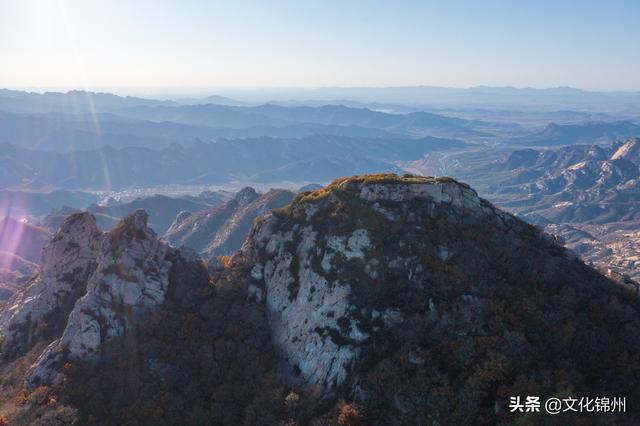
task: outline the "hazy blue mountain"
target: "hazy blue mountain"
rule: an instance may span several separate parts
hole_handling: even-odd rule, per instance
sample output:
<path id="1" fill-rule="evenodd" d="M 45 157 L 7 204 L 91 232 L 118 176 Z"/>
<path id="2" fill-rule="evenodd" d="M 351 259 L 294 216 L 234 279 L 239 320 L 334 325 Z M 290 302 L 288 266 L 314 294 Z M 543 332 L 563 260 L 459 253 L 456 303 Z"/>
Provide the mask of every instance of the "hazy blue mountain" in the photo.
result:
<path id="1" fill-rule="evenodd" d="M 322 188 L 324 186 L 323 185 L 315 183 L 311 183 L 302 186 L 299 188 L 298 188 L 297 192 L 314 191 Z"/>
<path id="2" fill-rule="evenodd" d="M 212 136 L 208 128 L 200 129 L 173 123 L 158 123 L 142 122 L 105 114 L 92 115 L 86 113 L 74 115 L 59 113 L 27 114 L 16 114 L 0 112 L 0 142 L 16 144 L 24 148 L 31 148 L 49 151 L 62 151 L 76 149 L 90 149 L 108 145 L 120 147 L 129 146 L 139 146 L 162 147 L 175 143 L 184 143 L 191 142 L 197 137 L 207 137 Z"/>
<path id="3" fill-rule="evenodd" d="M 108 93 L 100 93 L 76 90 L 64 93 L 58 92 L 47 92 L 42 94 L 29 92 L 4 90 L 0 94 L 0 110 L 19 113 L 37 113 L 58 112 L 79 113 L 90 112 L 88 113 L 105 112 L 134 106 L 169 105 L 175 105 L 174 101 L 163 101 L 133 97 L 123 97 Z"/>
<path id="4" fill-rule="evenodd" d="M 24 149 L 9 145 L 0 145 L 0 163 L 13 166 L 11 173 L 0 174 L 0 187 L 41 187 L 45 184 L 63 188 L 104 190 L 133 186 L 145 186 L 161 184 L 203 184 L 224 183 L 234 180 L 262 182 L 297 181 L 326 181 L 337 175 L 378 171 L 397 171 L 396 162 L 417 159 L 432 151 L 464 148 L 468 145 L 458 140 L 434 138 L 408 139 L 396 139 L 384 138 L 370 139 L 327 136 L 313 136 L 297 139 L 258 138 L 220 141 L 209 143 L 198 142 L 189 146 L 175 146 L 156 150 L 134 147 L 118 149 L 110 147 L 91 150 L 80 150 L 64 153 L 52 153 Z"/>
<path id="5" fill-rule="evenodd" d="M 640 134 L 640 125 L 634 123 L 630 121 L 617 121 L 615 122 L 590 122 L 575 124 L 570 124 L 560 125 L 555 123 L 551 123 L 541 130 L 532 133 L 526 136 L 516 138 L 511 141 L 518 144 L 543 146 L 550 145 L 564 145 L 598 143 L 603 143 L 626 139 Z"/>
<path id="6" fill-rule="evenodd" d="M 323 105 L 321 101 L 309 101 L 310 106 L 303 103 L 267 104 L 248 106 L 222 95 L 206 98 L 200 102 L 220 102 L 190 104 L 80 91 L 40 94 L 5 90 L 0 93 L 0 141 L 25 147 L 54 151 L 95 148 L 108 145 L 116 147 L 139 146 L 160 148 L 175 144 L 188 144 L 197 139 L 208 141 L 219 139 L 268 136 L 282 138 L 301 138 L 312 135 L 330 135 L 354 137 L 395 137 L 399 136 L 489 139 L 498 140 L 512 139 L 517 143 L 563 144 L 568 143 L 591 143 L 598 139 L 624 138 L 631 136 L 639 126 L 632 121 L 612 121 L 621 118 L 634 117 L 635 94 L 599 94 L 567 88 L 544 89 L 482 88 L 468 89 L 418 88 L 372 89 L 376 93 L 443 94 L 442 103 L 436 107 L 427 105 L 422 107 L 380 102 L 373 98 L 364 102 L 352 101 L 345 97 L 332 97 L 347 105 Z M 609 114 L 586 112 L 576 103 L 561 101 L 566 98 L 592 102 L 610 100 L 628 103 L 628 107 Z M 514 105 L 507 107 L 489 102 L 477 105 L 464 100 L 495 98 Z M 526 135 L 520 126 L 539 126 L 557 119 L 559 123 Z M 539 109 L 542 100 L 555 110 Z M 416 110 L 420 108 L 428 108 L 445 114 Z M 348 89 L 348 93 L 360 93 L 362 89 Z M 446 99 L 460 98 L 450 105 Z M 588 121 L 602 118 L 602 122 Z M 564 109 L 578 105 L 574 110 Z"/>
<path id="7" fill-rule="evenodd" d="M 84 209 L 74 208 L 68 206 L 64 206 L 58 209 L 52 209 L 49 214 L 46 215 L 37 222 L 39 226 L 55 232 L 70 215 L 84 211 Z M 107 230 L 111 229 L 120 222 L 121 218 L 108 215 L 109 214 L 97 213 L 91 213 L 94 215 L 97 224 L 100 229 Z"/>
<path id="8" fill-rule="evenodd" d="M 270 100 L 284 102 L 293 99 L 302 99 L 318 102 L 338 99 L 364 103 L 376 102 L 417 107 L 470 107 L 545 110 L 549 111 L 567 109 L 582 111 L 611 112 L 632 111 L 640 112 L 640 92 L 591 92 L 568 87 L 559 87 L 543 89 L 506 87 L 490 87 L 482 86 L 467 88 L 457 88 L 426 86 L 406 86 L 404 87 L 330 87 L 310 89 L 234 89 L 220 90 L 218 94 L 249 102 L 265 102 Z"/>
<path id="9" fill-rule="evenodd" d="M 119 111 L 120 115 L 138 119 L 160 122 L 168 121 L 185 124 L 196 125 L 205 125 L 210 127 L 227 128 L 243 128 L 257 126 L 283 126 L 291 122 L 283 119 L 279 120 L 264 115 L 250 107 L 232 107 L 221 105 L 205 104 L 203 105 L 194 105 L 159 107 L 142 106 L 124 109 Z"/>
<path id="10" fill-rule="evenodd" d="M 90 193 L 62 190 L 56 190 L 49 192 L 38 192 L 10 191 L 4 190 L 0 192 L 0 217 L 5 216 L 19 217 L 28 216 L 35 216 L 47 214 L 53 209 L 58 209 L 64 206 L 69 206 L 75 208 L 83 208 L 97 201 L 96 195 Z"/>
<path id="11" fill-rule="evenodd" d="M 392 110 L 418 108 L 482 108 L 542 111 L 566 110 L 600 112 L 634 112 L 640 115 L 640 92 L 593 92 L 567 87 L 559 87 L 543 89 L 506 87 L 485 87 L 457 88 L 426 86 L 406 86 L 402 87 L 339 87 L 283 89 L 221 89 L 213 96 L 194 97 L 187 99 L 180 99 L 176 102 L 83 91 L 73 91 L 65 93 L 51 92 L 41 94 L 29 92 L 0 89 L 0 110 L 17 112 L 84 111 L 105 111 L 138 106 L 173 105 L 184 104 L 257 105 L 269 102 L 291 105 L 326 105 L 330 103 L 386 109 L 392 104 Z"/>
<path id="12" fill-rule="evenodd" d="M 90 149 L 110 145 L 116 147 L 134 146 L 156 148 L 161 148 L 176 144 L 188 144 L 197 139 L 210 140 L 221 138 L 234 138 L 268 136 L 285 138 L 294 137 L 303 137 L 318 134 L 357 137 L 398 137 L 384 130 L 354 126 L 343 126 L 308 123 L 297 123 L 280 127 L 268 126 L 256 126 L 244 128 L 217 128 L 199 125 L 189 125 L 166 121 L 159 122 L 132 119 L 107 113 L 91 114 L 86 113 L 73 115 L 62 113 L 20 114 L 9 113 L 0 111 L 0 142 L 15 144 L 24 148 L 30 148 L 48 151 L 63 151 L 75 149 Z"/>
<path id="13" fill-rule="evenodd" d="M 317 107 L 286 107 L 270 104 L 253 107 L 237 107 L 207 104 L 208 105 L 174 106 L 164 106 L 160 107 L 142 106 L 120 110 L 118 113 L 133 118 L 158 122 L 169 121 L 185 124 L 227 128 L 247 128 L 259 126 L 283 127 L 294 124 L 316 124 L 332 126 L 359 127 L 383 130 L 391 133 L 419 136 L 447 136 L 451 137 L 488 136 L 484 132 L 475 130 L 475 126 L 482 127 L 486 124 L 424 112 L 417 112 L 406 114 L 391 114 L 364 108 L 352 108 L 339 105 L 329 105 Z"/>
<path id="14" fill-rule="evenodd" d="M 202 98 L 185 98 L 177 99 L 176 102 L 182 105 L 212 104 L 223 105 L 240 106 L 247 105 L 246 103 L 228 97 L 216 95 L 213 95 Z"/>

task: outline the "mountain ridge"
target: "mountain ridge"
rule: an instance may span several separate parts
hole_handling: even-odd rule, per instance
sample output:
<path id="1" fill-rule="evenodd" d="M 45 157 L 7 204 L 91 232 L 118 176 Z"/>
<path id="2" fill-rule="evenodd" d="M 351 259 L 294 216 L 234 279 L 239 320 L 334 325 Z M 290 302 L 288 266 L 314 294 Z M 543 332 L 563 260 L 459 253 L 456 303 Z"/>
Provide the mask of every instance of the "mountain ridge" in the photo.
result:
<path id="1" fill-rule="evenodd" d="M 239 191 L 232 200 L 222 205 L 204 211 L 192 213 L 181 211 L 163 237 L 173 246 L 186 246 L 200 253 L 203 258 L 214 260 L 215 257 L 223 255 L 231 255 L 240 248 L 248 233 L 254 220 L 261 215 L 273 209 L 282 207 L 290 203 L 296 195 L 291 191 L 273 189 L 263 194 L 258 194 L 252 187 L 246 187 Z"/>
<path id="2" fill-rule="evenodd" d="M 638 374 L 624 363 L 640 345 L 635 329 L 640 325 L 638 285 L 613 282 L 585 265 L 548 234 L 483 200 L 467 185 L 448 178 L 385 174 L 340 178 L 322 189 L 299 193 L 291 204 L 257 219 L 242 249 L 208 273 L 195 253 L 166 246 L 147 227 L 145 212 L 136 212 L 107 234 L 96 229 L 94 217 L 85 213 L 71 216 L 51 243 L 40 280 L 51 277 L 50 287 L 78 288 L 72 312 L 44 325 L 12 326 L 0 317 L 0 333 L 26 343 L 18 348 L 36 364 L 24 371 L 25 359 L 3 347 L 3 368 L 10 369 L 2 388 L 23 393 L 10 418 L 27 423 L 38 414 L 43 421 L 117 423 L 159 419 L 186 424 L 259 422 L 336 423 L 347 413 L 360 422 L 464 423 L 467 419 L 489 423 L 518 421 L 517 415 L 506 409 L 509 394 L 550 396 L 570 390 L 587 394 L 618 394 L 636 398 Z M 69 283 L 63 279 L 68 268 L 73 269 L 79 253 L 88 253 L 81 269 Z M 43 300 L 36 279 L 30 300 Z M 612 420 L 611 414 L 595 414 L 596 420 Z M 56 261 L 59 256 L 71 256 L 70 263 Z M 29 311 L 24 301 L 15 309 Z"/>

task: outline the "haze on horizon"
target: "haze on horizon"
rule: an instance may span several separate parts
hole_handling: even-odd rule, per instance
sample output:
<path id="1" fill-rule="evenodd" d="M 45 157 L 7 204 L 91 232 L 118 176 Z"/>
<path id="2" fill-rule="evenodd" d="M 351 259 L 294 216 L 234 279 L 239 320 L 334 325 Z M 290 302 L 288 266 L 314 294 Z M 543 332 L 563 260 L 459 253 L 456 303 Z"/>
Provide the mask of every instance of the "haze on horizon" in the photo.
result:
<path id="1" fill-rule="evenodd" d="M 640 38 L 635 22 L 640 13 L 640 3 L 631 0 L 608 3 L 588 1 L 510 3 L 505 1 L 407 2 L 378 1 L 368 2 L 311 1 L 235 2 L 188 0 L 180 2 L 143 0 L 134 2 L 120 1 L 27 0 L 18 2 L 0 0 L 0 54 L 4 58 L 0 73 L 0 86 L 11 88 L 95 89 L 100 88 L 179 89 L 183 91 L 217 87 L 287 87 L 412 86 L 417 85 L 459 87 L 485 86 L 546 87 L 568 86 L 591 90 L 640 90 L 638 75 Z"/>

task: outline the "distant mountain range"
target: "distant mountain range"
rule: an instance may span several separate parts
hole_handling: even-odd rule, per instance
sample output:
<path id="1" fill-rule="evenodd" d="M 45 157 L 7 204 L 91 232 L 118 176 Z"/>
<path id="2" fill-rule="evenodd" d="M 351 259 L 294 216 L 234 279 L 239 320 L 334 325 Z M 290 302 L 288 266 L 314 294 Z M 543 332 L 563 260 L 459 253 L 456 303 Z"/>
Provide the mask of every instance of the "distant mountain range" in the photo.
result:
<path id="1" fill-rule="evenodd" d="M 78 114 L 79 113 L 90 113 L 105 112 L 134 106 L 177 105 L 172 101 L 161 101 L 128 96 L 124 97 L 108 93 L 101 93 L 77 90 L 66 92 L 51 92 L 39 93 L 0 89 L 0 110 L 17 113 L 39 113 L 62 112 Z"/>
<path id="2" fill-rule="evenodd" d="M 175 144 L 188 145 L 197 140 L 209 141 L 224 138 L 237 138 L 267 136 L 286 138 L 302 137 L 319 134 L 352 137 L 398 137 L 398 135 L 379 129 L 356 126 L 343 126 L 312 123 L 296 123 L 279 126 L 254 124 L 247 120 L 244 127 L 209 127 L 204 119 L 201 125 L 167 121 L 150 121 L 146 119 L 135 119 L 107 113 L 101 113 L 94 115 L 86 113 L 73 115 L 62 113 L 19 114 L 0 112 L 0 142 L 11 143 L 27 148 L 58 152 L 80 149 L 94 149 L 106 146 L 164 148 Z M 186 121 L 200 121 L 187 119 Z"/>
<path id="3" fill-rule="evenodd" d="M 416 107 L 431 107 L 482 108 L 549 111 L 560 110 L 567 110 L 605 112 L 639 112 L 640 104 L 640 92 L 599 92 L 582 90 L 570 87 L 559 87 L 542 89 L 528 88 L 479 86 L 468 88 L 457 88 L 426 86 L 407 86 L 403 87 L 338 87 L 287 89 L 237 89 L 217 90 L 218 94 L 247 102 L 286 101 L 303 99 L 316 102 L 338 100 L 365 103 L 375 102 Z"/>
<path id="4" fill-rule="evenodd" d="M 42 112 L 68 110 L 84 111 L 115 109 L 137 106 L 216 104 L 237 106 L 262 104 L 275 102 L 285 105 L 319 105 L 336 102 L 346 105 L 389 105 L 417 107 L 500 108 L 550 111 L 559 110 L 594 111 L 599 112 L 633 110 L 637 111 L 640 104 L 640 92 L 627 92 L 621 91 L 607 92 L 583 90 L 570 87 L 560 87 L 540 89 L 530 88 L 477 86 L 468 88 L 459 88 L 428 86 L 402 86 L 398 87 L 347 87 L 250 89 L 234 88 L 210 90 L 212 94 L 200 97 L 180 98 L 174 101 L 150 99 L 129 96 L 125 97 L 105 93 L 76 90 L 68 92 L 50 92 L 40 93 L 0 89 L 0 109 L 7 110 L 1 98 L 10 100 L 10 108 L 16 112 L 37 111 Z"/>
<path id="5" fill-rule="evenodd" d="M 640 220 L 640 139 L 634 138 L 625 142 L 607 146 L 593 145 L 584 145 L 565 147 L 554 150 L 522 150 L 514 151 L 502 161 L 487 166 L 487 173 L 493 170 L 504 175 L 499 185 L 492 187 L 496 196 L 505 198 L 503 205 L 515 208 L 522 213 L 537 212 L 552 222 L 593 223 L 605 223 Z"/>
<path id="6" fill-rule="evenodd" d="M 414 112 L 406 114 L 392 114 L 364 108 L 352 108 L 341 105 L 305 106 L 288 107 L 275 105 L 243 106 L 208 103 L 222 100 L 212 96 L 201 104 L 182 105 L 175 102 L 117 96 L 112 94 L 75 91 L 64 93 L 48 93 L 40 94 L 5 90 L 0 92 L 0 142 L 16 144 L 22 147 L 58 152 L 76 149 L 93 149 L 108 145 L 119 147 L 131 146 L 161 148 L 174 144 L 189 144 L 197 140 L 207 141 L 222 138 L 237 138 L 267 136 L 293 138 L 322 134 L 350 137 L 376 138 L 381 137 L 491 137 L 494 130 L 502 125 L 450 117 L 424 112 Z"/>
<path id="7" fill-rule="evenodd" d="M 16 187 L 39 188 L 48 186 L 78 189 L 113 189 L 131 186 L 146 186 L 162 184 L 205 184 L 224 183 L 234 180 L 261 182 L 302 181 L 327 181 L 333 176 L 384 170 L 393 171 L 398 169 L 396 162 L 414 159 L 434 150 L 460 149 L 469 146 L 461 141 L 428 137 L 419 139 L 397 139 L 383 138 L 369 139 L 326 136 L 313 136 L 300 139 L 257 138 L 194 144 L 186 147 L 178 146 L 157 150 L 133 147 L 118 149 L 108 147 L 95 150 L 82 150 L 55 154 L 4 145 L 0 147 L 0 165 L 7 165 L 0 172 L 0 187 Z"/>
<path id="8" fill-rule="evenodd" d="M 510 141 L 517 144 L 537 146 L 556 146 L 580 144 L 606 143 L 621 140 L 640 135 L 640 125 L 630 121 L 617 121 L 613 122 L 592 121 L 584 123 L 559 125 L 555 123 L 550 123 L 543 129 Z"/>
<path id="9" fill-rule="evenodd" d="M 363 108 L 352 108 L 339 105 L 330 105 L 315 107 L 300 106 L 296 107 L 286 107 L 268 104 L 255 107 L 236 107 L 208 104 L 188 106 L 146 106 L 134 107 L 119 111 L 119 114 L 132 118 L 160 122 L 168 121 L 185 124 L 224 128 L 242 128 L 258 126 L 282 127 L 294 124 L 313 124 L 327 126 L 339 126 L 376 129 L 398 134 L 421 136 L 441 136 L 445 134 L 450 137 L 473 136 L 488 136 L 486 134 L 474 129 L 473 125 L 480 126 L 486 123 L 474 123 L 467 120 L 452 118 L 425 112 L 417 112 L 406 114 L 391 114 Z"/>
<path id="10" fill-rule="evenodd" d="M 318 135 L 365 139 L 437 137 L 495 144 L 503 142 L 537 146 L 588 143 L 632 137 L 638 133 L 640 113 L 635 93 L 600 94 L 565 88 L 545 90 L 502 88 L 478 88 L 466 89 L 418 88 L 372 89 L 374 93 L 422 93 L 431 96 L 442 95 L 442 104 L 423 107 L 432 111 L 443 111 L 443 114 L 425 111 L 416 106 L 405 106 L 375 101 L 359 102 L 337 97 L 339 104 L 327 104 L 320 101 L 247 104 L 216 95 L 205 98 L 179 101 L 165 101 L 82 91 L 40 94 L 0 89 L 0 142 L 43 151 L 62 152 L 97 149 L 107 146 L 118 148 L 141 147 L 159 149 L 177 145 L 189 145 L 199 141 L 208 142 L 230 139 L 266 137 L 298 139 Z M 586 102 L 611 100 L 628 106 L 611 111 L 567 110 L 561 100 L 574 97 Z M 482 99 L 494 97 L 508 103 L 520 100 L 519 106 L 512 110 L 489 103 L 469 104 L 462 102 L 467 97 Z M 558 103 L 556 111 L 535 107 L 538 98 Z M 461 100 L 458 107 L 449 105 L 446 100 L 452 96 Z M 349 89 L 356 95 L 361 89 Z M 535 128 L 541 124 L 548 124 L 546 128 Z"/>
<path id="11" fill-rule="evenodd" d="M 0 190 L 0 217 L 9 216 L 16 218 L 45 215 L 49 213 L 52 209 L 56 209 L 66 205 L 75 208 L 84 208 L 89 205 L 98 201 L 97 195 L 91 193 L 78 191 L 56 190 L 45 192 L 11 191 L 6 190 Z M 5 156 L 0 150 L 0 162 L 4 159 L 6 164 L 10 164 L 12 160 Z M 17 181 L 13 175 L 9 181 Z M 0 169 L 0 175 L 6 170 Z M 13 160 L 21 160 L 14 156 Z"/>

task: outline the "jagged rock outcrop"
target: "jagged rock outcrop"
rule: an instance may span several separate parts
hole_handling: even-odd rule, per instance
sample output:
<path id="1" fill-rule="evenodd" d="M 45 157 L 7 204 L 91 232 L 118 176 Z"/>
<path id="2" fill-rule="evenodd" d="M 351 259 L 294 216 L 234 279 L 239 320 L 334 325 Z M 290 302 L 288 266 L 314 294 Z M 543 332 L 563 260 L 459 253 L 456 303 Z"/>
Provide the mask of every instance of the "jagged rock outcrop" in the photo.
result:
<path id="1" fill-rule="evenodd" d="M 168 289 L 173 257 L 183 256 L 191 262 L 198 262 L 197 255 L 187 251 L 183 255 L 160 240 L 147 225 L 148 216 L 144 210 L 138 210 L 126 218 L 112 231 L 104 233 L 97 228 L 94 217 L 87 213 L 74 214 L 66 220 L 44 252 L 41 272 L 27 288 L 15 296 L 0 317 L 0 332 L 4 337 L 3 346 L 5 354 L 15 356 L 28 349 L 40 322 L 55 322 L 56 326 L 48 330 L 48 337 L 56 336 L 31 368 L 26 381 L 27 387 L 55 382 L 63 360 L 93 361 L 101 345 L 110 340 L 124 336 L 127 328 L 138 321 L 145 313 L 163 303 Z"/>
<path id="2" fill-rule="evenodd" d="M 54 329 L 53 333 L 65 327 L 67 317 L 77 299 L 85 293 L 87 280 L 95 267 L 102 234 L 96 225 L 95 218 L 87 213 L 79 213 L 70 216 L 65 220 L 51 241 L 44 249 L 39 273 L 28 286 L 17 293 L 8 301 L 6 309 L 0 311 L 0 336 L 4 337 L 2 344 L 3 356 L 14 357 L 26 350 L 37 336 L 39 325 L 46 321 Z"/>
<path id="3" fill-rule="evenodd" d="M 90 360 L 96 354 L 101 344 L 114 338 L 123 336 L 127 325 L 137 320 L 146 311 L 161 304 L 168 289 L 171 264 L 167 257 L 170 247 L 158 240 L 155 233 L 147 226 L 148 214 L 143 210 L 139 210 L 126 218 L 111 232 L 105 235 L 101 240 L 95 267 L 86 284 L 86 294 L 78 300 L 69 316 L 66 327 L 60 339 L 52 342 L 38 359 L 32 368 L 27 381 L 28 386 L 34 386 L 42 382 L 48 383 L 52 381 L 57 373 L 56 366 L 62 358 Z"/>
<path id="4" fill-rule="evenodd" d="M 258 194 L 253 188 L 247 187 L 238 192 L 234 198 L 221 206 L 206 211 L 193 213 L 180 212 L 165 235 L 166 239 L 175 246 L 187 246 L 201 253 L 204 258 L 214 258 L 218 256 L 231 254 L 240 248 L 246 237 L 255 219 L 259 216 L 273 209 L 282 207 L 290 203 L 295 194 L 286 190 L 271 190 L 263 194 Z"/>

